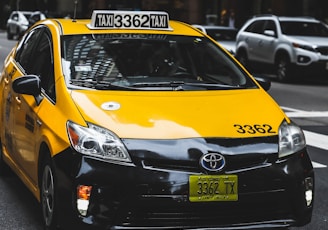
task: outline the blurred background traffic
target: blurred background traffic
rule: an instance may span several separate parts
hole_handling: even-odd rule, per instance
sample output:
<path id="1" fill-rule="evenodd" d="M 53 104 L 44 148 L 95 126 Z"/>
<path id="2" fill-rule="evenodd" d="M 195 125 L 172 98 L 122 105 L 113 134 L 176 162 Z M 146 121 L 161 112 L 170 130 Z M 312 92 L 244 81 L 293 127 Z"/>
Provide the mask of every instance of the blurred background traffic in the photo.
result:
<path id="1" fill-rule="evenodd" d="M 183 21 L 192 24 L 230 25 L 229 23 L 239 29 L 250 16 L 260 14 L 272 14 L 288 16 L 311 16 L 323 21 L 327 22 L 328 18 L 328 1 L 324 0 L 0 0 L 2 12 L 0 14 L 0 29 L 6 29 L 6 23 L 12 11 L 40 11 L 49 17 L 73 17 L 75 10 L 74 5 L 77 4 L 76 13 L 77 18 L 81 18 L 90 17 L 92 10 L 97 9 L 156 10 L 163 10 L 168 12 L 171 18 Z"/>

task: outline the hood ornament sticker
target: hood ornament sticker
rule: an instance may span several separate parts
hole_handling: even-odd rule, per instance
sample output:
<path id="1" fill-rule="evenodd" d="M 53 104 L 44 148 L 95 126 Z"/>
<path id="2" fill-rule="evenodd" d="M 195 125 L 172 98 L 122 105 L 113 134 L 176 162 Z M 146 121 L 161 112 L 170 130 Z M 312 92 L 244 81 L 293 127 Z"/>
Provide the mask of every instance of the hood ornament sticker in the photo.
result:
<path id="1" fill-rule="evenodd" d="M 110 111 L 114 111 L 120 109 L 121 105 L 117 102 L 106 102 L 102 104 L 101 107 L 103 110 Z"/>

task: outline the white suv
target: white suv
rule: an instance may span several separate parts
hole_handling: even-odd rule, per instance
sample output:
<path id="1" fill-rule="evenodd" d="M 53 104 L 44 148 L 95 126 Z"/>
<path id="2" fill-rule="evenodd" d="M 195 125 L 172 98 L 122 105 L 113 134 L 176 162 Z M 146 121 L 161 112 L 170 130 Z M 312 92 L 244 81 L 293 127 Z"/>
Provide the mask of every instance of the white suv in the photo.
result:
<path id="1" fill-rule="evenodd" d="M 327 25 L 311 17 L 280 17 L 272 15 L 264 15 L 262 16 L 256 16 L 246 22 L 237 34 L 236 47 L 236 57 L 245 67 L 263 66 L 267 66 L 274 67 L 275 74 L 280 81 L 287 81 L 297 77 L 304 73 L 313 73 L 317 74 L 328 73 L 328 29 Z M 255 63 L 261 63 L 261 65 L 249 65 Z"/>
<path id="2" fill-rule="evenodd" d="M 32 14 L 32 12 L 30 11 L 13 11 L 9 17 L 7 21 L 7 37 L 9 40 L 13 39 L 14 36 L 20 36 L 27 30 L 29 26 L 29 22 L 28 19 Z"/>

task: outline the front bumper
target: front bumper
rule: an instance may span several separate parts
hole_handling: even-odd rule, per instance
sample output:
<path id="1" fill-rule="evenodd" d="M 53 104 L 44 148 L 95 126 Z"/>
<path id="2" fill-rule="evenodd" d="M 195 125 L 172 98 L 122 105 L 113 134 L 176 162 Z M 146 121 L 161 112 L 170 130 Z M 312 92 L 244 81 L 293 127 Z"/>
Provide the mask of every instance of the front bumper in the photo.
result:
<path id="1" fill-rule="evenodd" d="M 298 73 L 323 75 L 328 73 L 328 49 L 326 48 L 322 48 L 321 47 L 320 52 L 312 52 L 301 49 L 297 50 L 294 57 L 292 58 L 292 62 L 298 72 Z"/>
<path id="2" fill-rule="evenodd" d="M 254 227 L 252 228 L 299 226 L 307 224 L 311 220 L 313 204 L 307 205 L 305 200 L 306 178 L 315 178 L 311 162 L 305 149 L 301 152 L 282 160 L 277 159 L 276 146 L 274 138 L 270 138 L 259 144 L 255 144 L 254 140 L 246 141 L 240 147 L 240 140 L 230 141 L 228 147 L 218 141 L 207 141 L 196 139 L 173 141 L 125 141 L 133 160 L 133 164 L 127 165 L 109 163 L 81 155 L 68 150 L 54 158 L 58 177 L 59 217 L 62 225 L 78 224 L 84 226 L 100 227 L 104 229 L 173 229 L 212 228 L 221 229 Z M 199 157 L 208 148 L 225 154 L 228 166 L 219 174 L 234 174 L 238 176 L 238 201 L 212 202 L 189 202 L 189 176 L 194 174 L 205 173 L 198 164 Z M 80 215 L 76 207 L 76 189 L 78 185 L 92 185 L 92 191 L 86 216 Z M 176 154 L 177 149 L 181 154 Z M 189 161 L 196 163 L 191 165 Z"/>
<path id="3" fill-rule="evenodd" d="M 298 66 L 297 70 L 299 71 L 297 73 L 301 75 L 311 75 L 311 78 L 319 78 L 324 77 L 325 79 L 327 78 L 328 70 L 328 60 L 326 61 L 324 61 L 314 62 L 307 66 Z"/>

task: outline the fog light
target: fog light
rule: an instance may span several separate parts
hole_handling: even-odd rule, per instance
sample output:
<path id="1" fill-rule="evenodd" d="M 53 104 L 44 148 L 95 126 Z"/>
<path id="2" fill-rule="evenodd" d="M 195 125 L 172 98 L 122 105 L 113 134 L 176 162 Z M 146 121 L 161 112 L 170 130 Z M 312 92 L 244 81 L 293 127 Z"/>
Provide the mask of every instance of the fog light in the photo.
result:
<path id="1" fill-rule="evenodd" d="M 84 216 L 86 216 L 89 204 L 90 195 L 91 195 L 92 186 L 80 185 L 77 188 L 77 208 L 80 214 Z"/>
<path id="2" fill-rule="evenodd" d="M 309 57 L 305 56 L 298 56 L 297 59 L 298 63 L 305 63 L 303 64 L 310 62 L 311 59 Z"/>
<path id="3" fill-rule="evenodd" d="M 313 198 L 313 178 L 311 177 L 309 177 L 305 179 L 305 198 L 307 206 L 310 206 L 312 204 Z"/>

